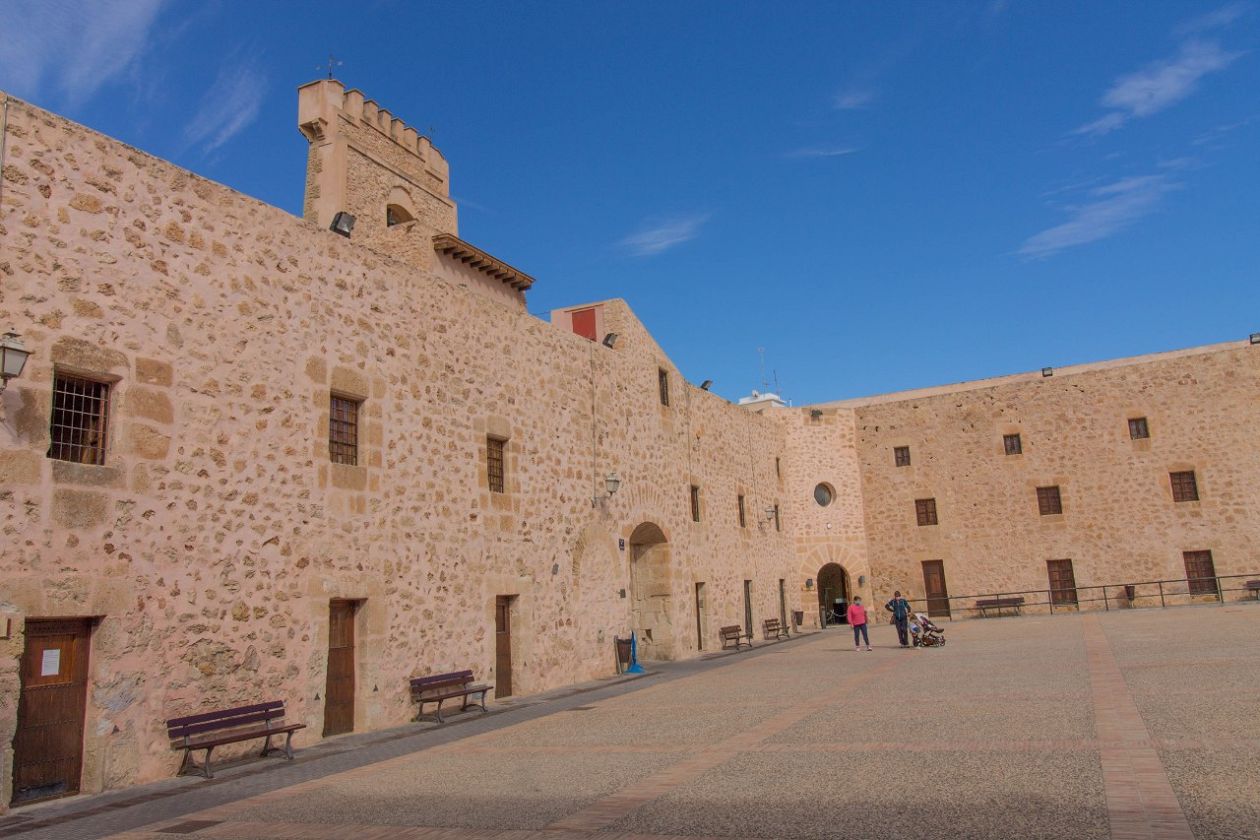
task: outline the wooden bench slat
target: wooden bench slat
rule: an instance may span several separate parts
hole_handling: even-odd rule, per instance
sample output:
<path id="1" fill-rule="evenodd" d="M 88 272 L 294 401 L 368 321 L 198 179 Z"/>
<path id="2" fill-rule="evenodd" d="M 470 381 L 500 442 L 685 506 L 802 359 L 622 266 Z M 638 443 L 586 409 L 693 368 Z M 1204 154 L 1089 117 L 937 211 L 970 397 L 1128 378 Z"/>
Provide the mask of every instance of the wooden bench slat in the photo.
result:
<path id="1" fill-rule="evenodd" d="M 279 700 L 173 718 L 167 721 L 168 735 L 174 743 L 173 748 L 185 750 L 178 775 L 182 775 L 189 766 L 198 769 L 196 763 L 190 761 L 192 752 L 204 749 L 204 757 L 199 769 L 205 778 L 213 778 L 211 755 L 215 747 L 257 738 L 265 739 L 262 753 L 264 757 L 274 752 L 282 752 L 287 759 L 293 760 L 292 734 L 307 727 L 305 723 L 284 723 L 285 703 Z M 272 745 L 271 738 L 284 735 L 284 743 L 282 747 Z"/>
<path id="2" fill-rule="evenodd" d="M 219 735 L 212 738 L 192 739 L 188 746 L 193 749 L 239 742 L 269 735 L 283 734 L 305 728 L 305 724 L 289 724 L 284 726 L 267 729 L 263 728 L 257 728 Z"/>
<path id="3" fill-rule="evenodd" d="M 178 726 L 219 720 L 239 715 L 251 714 L 266 710 L 278 710 L 282 715 L 284 710 L 284 701 L 269 701 L 271 702 L 257 704 L 229 709 L 209 712 L 171 719 L 166 722 L 168 727 Z"/>
<path id="4" fill-rule="evenodd" d="M 272 720 L 283 719 L 283 712 L 279 713 L 268 711 L 249 715 L 237 716 L 227 719 L 196 724 L 170 727 L 171 735 L 181 737 L 249 725 Z"/>

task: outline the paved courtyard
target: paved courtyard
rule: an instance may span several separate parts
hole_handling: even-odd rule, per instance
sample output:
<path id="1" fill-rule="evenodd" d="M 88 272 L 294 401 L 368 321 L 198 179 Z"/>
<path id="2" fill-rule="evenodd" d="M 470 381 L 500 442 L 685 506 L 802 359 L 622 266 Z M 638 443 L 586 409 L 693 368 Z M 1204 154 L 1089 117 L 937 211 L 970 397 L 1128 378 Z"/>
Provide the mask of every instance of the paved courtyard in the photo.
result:
<path id="1" fill-rule="evenodd" d="M 249 785 L 293 770 L 280 763 L 239 783 L 235 799 L 112 835 L 119 840 L 289 838 L 411 838 L 415 840 L 644 840 L 681 837 L 766 838 L 1260 838 L 1260 606 L 1240 605 L 1000 619 L 947 624 L 948 646 L 932 650 L 900 650 L 889 625 L 874 629 L 875 651 L 854 653 L 846 628 L 719 659 L 670 667 L 644 680 L 416 735 L 397 754 L 342 771 L 307 771 L 305 780 L 251 796 Z M 82 820 L 13 836 L 87 836 Z M 196 792 L 197 780 L 183 779 L 180 790 Z"/>

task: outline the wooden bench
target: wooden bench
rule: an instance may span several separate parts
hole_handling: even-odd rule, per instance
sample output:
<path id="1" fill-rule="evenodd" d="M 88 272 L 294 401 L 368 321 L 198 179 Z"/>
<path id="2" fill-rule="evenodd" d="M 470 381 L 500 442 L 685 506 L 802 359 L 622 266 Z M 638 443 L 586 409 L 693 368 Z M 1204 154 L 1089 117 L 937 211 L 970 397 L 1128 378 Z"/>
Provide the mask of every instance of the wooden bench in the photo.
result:
<path id="1" fill-rule="evenodd" d="M 182 748 L 184 753 L 178 775 L 182 775 L 190 766 L 208 779 L 214 777 L 211 761 L 211 752 L 218 746 L 259 738 L 265 739 L 261 756 L 265 757 L 273 752 L 282 752 L 287 760 L 293 759 L 291 744 L 292 733 L 306 727 L 301 723 L 285 723 L 285 703 L 280 700 L 171 719 L 166 722 L 173 748 Z M 199 768 L 191 758 L 191 753 L 198 750 L 206 751 Z M 282 734 L 286 737 L 283 747 L 272 745 L 271 738 Z"/>
<path id="2" fill-rule="evenodd" d="M 975 602 L 975 607 L 979 610 L 982 617 L 987 617 L 988 610 L 994 610 L 1000 616 L 1002 609 L 1008 609 L 1018 616 L 1026 600 L 1021 596 L 1002 597 L 987 599 L 980 599 Z"/>
<path id="3" fill-rule="evenodd" d="M 445 701 L 458 698 L 462 700 L 461 711 L 467 710 L 471 706 L 479 706 L 483 713 L 489 712 L 485 704 L 485 695 L 492 687 L 485 684 L 474 684 L 472 670 L 460 671 L 413 678 L 410 681 L 412 696 L 420 704 L 415 720 L 420 721 L 425 717 L 424 708 L 426 703 L 437 703 L 437 709 L 433 716 L 439 724 L 443 724 L 442 707 Z M 478 695 L 480 699 L 470 702 L 470 698 Z"/>
<path id="4" fill-rule="evenodd" d="M 777 639 L 786 639 L 791 637 L 786 627 L 783 627 L 778 618 L 770 618 L 763 621 L 764 629 L 764 636 L 767 641 L 772 638 Z"/>
<path id="5" fill-rule="evenodd" d="M 742 627 L 738 625 L 733 625 L 720 628 L 720 637 L 722 641 L 722 650 L 728 649 L 731 643 L 733 643 L 738 651 L 742 645 L 746 645 L 751 648 L 752 646 L 752 638 L 751 633 L 745 633 Z"/>
<path id="6" fill-rule="evenodd" d="M 1252 593 L 1254 598 L 1260 601 L 1260 580 L 1250 580 L 1245 582 L 1244 589 Z"/>

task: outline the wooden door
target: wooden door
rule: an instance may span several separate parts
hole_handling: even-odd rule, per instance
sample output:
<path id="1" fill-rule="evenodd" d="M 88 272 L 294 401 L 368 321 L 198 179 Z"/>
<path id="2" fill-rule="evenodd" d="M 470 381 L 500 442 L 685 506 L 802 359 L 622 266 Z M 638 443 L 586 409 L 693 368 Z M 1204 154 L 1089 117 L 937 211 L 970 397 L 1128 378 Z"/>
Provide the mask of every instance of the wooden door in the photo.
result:
<path id="1" fill-rule="evenodd" d="M 1047 560 L 1051 600 L 1054 605 L 1074 605 L 1078 603 L 1077 593 L 1075 585 L 1073 568 L 1071 559 Z"/>
<path id="2" fill-rule="evenodd" d="M 744 580 L 744 601 L 745 623 L 745 632 L 751 636 L 753 632 L 753 617 L 751 599 L 751 587 L 752 581 Z"/>
<path id="3" fill-rule="evenodd" d="M 780 626 L 786 630 L 789 626 L 787 619 L 786 598 L 786 583 L 785 579 L 779 579 L 779 600 Z"/>
<path id="4" fill-rule="evenodd" d="M 329 648 L 323 736 L 328 736 L 351 732 L 354 728 L 355 696 L 355 622 L 356 602 L 344 600 L 331 600 L 330 605 Z"/>
<path id="5" fill-rule="evenodd" d="M 512 652 L 511 629 L 511 605 L 513 598 L 509 596 L 496 596 L 495 617 L 496 663 L 495 667 L 496 681 L 495 695 L 497 699 L 512 696 Z"/>
<path id="6" fill-rule="evenodd" d="M 80 789 L 89 655 L 90 621 L 85 619 L 27 620 L 26 641 L 20 668 L 21 691 L 18 703 L 17 726 L 13 744 L 13 805 L 24 804 L 77 793 Z"/>
<path id="7" fill-rule="evenodd" d="M 926 597 L 929 617 L 950 617 L 950 608 L 947 589 L 942 560 L 929 560 L 922 563 Z"/>
<path id="8" fill-rule="evenodd" d="M 704 631 L 705 621 L 705 582 L 695 582 L 695 590 L 697 633 L 697 647 L 700 651 L 705 649 L 704 641 L 705 635 Z"/>

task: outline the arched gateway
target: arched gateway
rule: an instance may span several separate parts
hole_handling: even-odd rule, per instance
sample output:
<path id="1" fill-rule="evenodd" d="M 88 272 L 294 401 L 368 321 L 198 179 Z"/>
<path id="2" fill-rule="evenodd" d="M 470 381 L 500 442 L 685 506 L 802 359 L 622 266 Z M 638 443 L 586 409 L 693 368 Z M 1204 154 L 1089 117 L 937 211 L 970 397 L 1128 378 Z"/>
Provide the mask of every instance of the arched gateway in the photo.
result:
<path id="1" fill-rule="evenodd" d="M 834 624 L 845 623 L 844 612 L 850 600 L 850 585 L 848 573 L 840 564 L 832 562 L 824 565 L 819 569 L 817 576 L 817 588 L 821 621 L 823 627 Z"/>
<path id="2" fill-rule="evenodd" d="M 672 572 L 669 546 L 664 534 L 657 525 L 646 521 L 635 529 L 630 538 L 630 578 L 632 598 L 632 625 L 638 636 L 638 656 L 642 659 L 668 660 L 674 658 L 672 619 Z"/>

